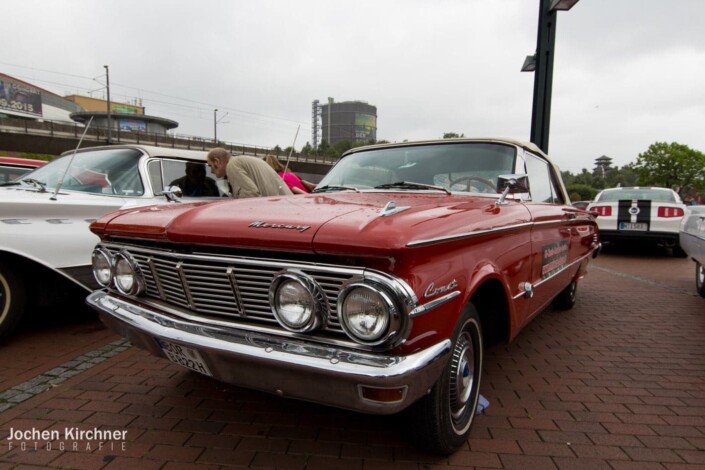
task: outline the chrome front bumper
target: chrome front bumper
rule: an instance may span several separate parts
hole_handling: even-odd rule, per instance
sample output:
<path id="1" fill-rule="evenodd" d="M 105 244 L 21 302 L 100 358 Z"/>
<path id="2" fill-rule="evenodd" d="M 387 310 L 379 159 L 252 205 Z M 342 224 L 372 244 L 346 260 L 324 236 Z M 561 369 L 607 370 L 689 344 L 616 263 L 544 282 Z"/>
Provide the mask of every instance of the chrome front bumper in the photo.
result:
<path id="1" fill-rule="evenodd" d="M 195 349 L 200 353 L 214 377 L 224 382 L 279 395 L 347 409 L 376 414 L 392 414 L 402 410 L 427 393 L 440 376 L 450 356 L 451 340 L 446 340 L 412 355 L 400 356 L 377 354 L 310 343 L 295 339 L 177 319 L 102 291 L 96 291 L 87 297 L 87 304 L 98 311 L 102 322 L 135 345 L 157 356 L 165 357 L 156 340 L 161 339 Z M 373 401 L 362 397 L 361 387 L 390 389 L 403 388 L 404 392 L 400 400 L 392 402 Z"/>

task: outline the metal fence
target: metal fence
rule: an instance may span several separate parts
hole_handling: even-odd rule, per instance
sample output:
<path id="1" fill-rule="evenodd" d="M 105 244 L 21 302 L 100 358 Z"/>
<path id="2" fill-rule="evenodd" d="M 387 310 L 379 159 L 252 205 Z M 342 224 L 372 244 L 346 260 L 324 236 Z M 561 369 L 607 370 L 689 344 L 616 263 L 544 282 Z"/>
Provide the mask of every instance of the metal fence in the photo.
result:
<path id="1" fill-rule="evenodd" d="M 216 146 L 224 147 L 234 154 L 244 154 L 256 156 L 262 156 L 273 153 L 279 157 L 285 156 L 282 150 L 266 147 L 220 141 L 216 144 L 213 140 L 200 137 L 182 135 L 174 136 L 168 134 L 143 132 L 132 132 L 113 128 L 111 135 L 112 144 L 140 144 L 194 150 L 207 150 Z M 0 132 L 50 137 L 79 139 L 85 130 L 85 126 L 73 123 L 45 120 L 41 121 L 25 119 L 0 117 Z M 294 152 L 291 157 L 292 161 L 332 165 L 338 160 L 334 157 L 311 155 L 305 155 Z M 86 132 L 84 140 L 104 143 L 108 142 L 107 127 L 91 126 Z"/>

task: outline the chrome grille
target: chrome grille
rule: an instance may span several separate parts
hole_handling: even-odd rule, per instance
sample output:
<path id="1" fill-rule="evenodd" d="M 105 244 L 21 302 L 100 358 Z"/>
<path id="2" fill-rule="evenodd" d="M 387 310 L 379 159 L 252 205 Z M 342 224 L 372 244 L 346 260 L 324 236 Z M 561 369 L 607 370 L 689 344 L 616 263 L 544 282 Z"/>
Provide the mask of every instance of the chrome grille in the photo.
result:
<path id="1" fill-rule="evenodd" d="M 112 255 L 125 248 L 139 266 L 145 280 L 146 297 L 166 303 L 175 309 L 206 319 L 242 323 L 277 324 L 269 304 L 269 288 L 276 274 L 285 269 L 295 269 L 311 277 L 321 287 L 328 312 L 328 319 L 325 329 L 330 333 L 345 336 L 338 319 L 337 298 L 344 284 L 352 279 L 362 277 L 363 271 L 342 266 L 322 265 L 308 263 L 199 254 L 182 254 L 138 247 L 123 247 L 115 245 L 105 245 Z"/>

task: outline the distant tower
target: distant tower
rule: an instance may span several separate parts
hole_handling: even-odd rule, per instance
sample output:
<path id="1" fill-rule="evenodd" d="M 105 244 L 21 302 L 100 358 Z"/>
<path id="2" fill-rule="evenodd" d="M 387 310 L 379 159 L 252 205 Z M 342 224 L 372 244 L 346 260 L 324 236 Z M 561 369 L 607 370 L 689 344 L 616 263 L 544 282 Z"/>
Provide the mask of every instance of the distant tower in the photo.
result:
<path id="1" fill-rule="evenodd" d="M 377 108 L 363 101 L 356 101 L 334 102 L 333 98 L 328 98 L 328 104 L 320 106 L 321 110 L 322 135 L 329 145 L 343 141 L 358 142 L 365 142 L 376 141 L 377 121 Z"/>
<path id="2" fill-rule="evenodd" d="M 319 138 L 320 126 L 319 122 L 320 118 L 320 109 L 319 100 L 314 100 L 312 103 L 312 146 L 314 149 L 318 148 L 319 142 Z"/>
<path id="3" fill-rule="evenodd" d="M 611 168 L 611 163 L 613 159 L 604 155 L 595 159 L 595 168 L 594 173 L 600 174 L 604 180 L 606 174 Z"/>

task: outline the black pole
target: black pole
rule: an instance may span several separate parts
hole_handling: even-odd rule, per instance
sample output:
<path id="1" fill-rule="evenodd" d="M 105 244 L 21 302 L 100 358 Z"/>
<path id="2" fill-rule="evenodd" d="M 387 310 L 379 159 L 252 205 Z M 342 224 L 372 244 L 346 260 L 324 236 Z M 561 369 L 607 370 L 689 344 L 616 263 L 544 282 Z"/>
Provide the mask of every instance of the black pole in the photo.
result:
<path id="1" fill-rule="evenodd" d="M 106 73 L 106 78 L 107 100 L 107 138 L 108 144 L 112 144 L 112 133 L 111 110 L 110 92 L 109 77 L 109 71 L 108 64 L 104 66 Z"/>
<path id="2" fill-rule="evenodd" d="M 555 44 L 555 38 L 557 14 L 550 9 L 550 0 L 540 0 L 540 4 L 537 45 L 533 103 L 532 111 L 531 134 L 530 140 L 538 146 L 544 153 L 548 153 L 552 86 L 553 67 Z"/>

